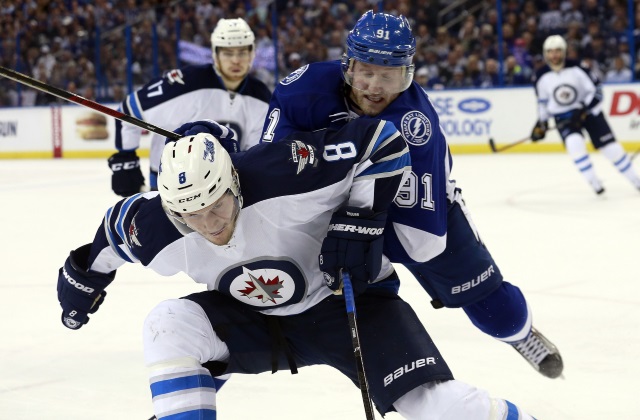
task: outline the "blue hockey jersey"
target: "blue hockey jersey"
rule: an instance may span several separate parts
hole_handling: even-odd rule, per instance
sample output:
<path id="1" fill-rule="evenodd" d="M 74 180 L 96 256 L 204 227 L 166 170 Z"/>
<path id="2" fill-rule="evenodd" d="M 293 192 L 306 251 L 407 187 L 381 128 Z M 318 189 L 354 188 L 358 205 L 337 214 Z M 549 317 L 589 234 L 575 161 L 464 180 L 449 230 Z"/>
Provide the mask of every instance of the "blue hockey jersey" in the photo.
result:
<path id="1" fill-rule="evenodd" d="M 460 198 L 454 181 L 449 179 L 452 162 L 447 144 L 435 110 L 426 93 L 417 83 L 413 82 L 410 87 L 406 90 L 375 118 L 391 121 L 401 133 L 409 147 L 412 163 L 412 171 L 406 180 L 389 211 L 389 216 L 385 237 L 385 254 L 394 262 L 408 264 L 427 261 L 438 255 L 445 249 L 446 239 L 448 203 Z M 375 119 L 371 117 L 360 117 L 351 109 L 347 100 L 340 62 L 334 61 L 309 64 L 293 72 L 278 84 L 271 99 L 263 131 L 262 142 L 279 141 L 295 130 L 315 130 L 324 128 L 335 122 L 358 119 Z"/>
<path id="2" fill-rule="evenodd" d="M 88 264 L 90 270 L 108 274 L 127 262 L 140 263 L 167 277 L 183 271 L 195 281 L 230 296 L 254 310 L 276 315 L 288 315 L 302 312 L 331 294 L 319 268 L 318 257 L 333 211 L 344 205 L 373 209 L 377 212 L 386 210 L 396 194 L 403 178 L 411 166 L 408 148 L 393 124 L 383 121 L 360 120 L 337 130 L 330 129 L 311 133 L 293 133 L 279 143 L 258 145 L 241 154 L 232 155 L 242 191 L 243 207 L 240 211 L 233 236 L 227 245 L 217 246 L 166 214 L 157 192 L 138 194 L 122 200 L 108 210 L 92 244 Z M 385 257 L 378 280 L 387 277 L 393 269 Z"/>

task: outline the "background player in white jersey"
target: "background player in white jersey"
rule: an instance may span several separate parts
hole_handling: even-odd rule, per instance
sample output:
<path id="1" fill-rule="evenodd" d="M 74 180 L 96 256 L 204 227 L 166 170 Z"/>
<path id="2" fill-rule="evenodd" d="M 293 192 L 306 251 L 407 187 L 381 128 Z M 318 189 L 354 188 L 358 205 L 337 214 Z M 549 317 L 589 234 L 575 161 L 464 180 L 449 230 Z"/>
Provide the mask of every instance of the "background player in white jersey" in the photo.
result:
<path id="1" fill-rule="evenodd" d="M 462 308 L 475 326 L 485 333 L 512 346 L 540 373 L 551 378 L 560 377 L 564 365 L 557 348 L 532 326 L 532 315 L 526 300 L 519 288 L 505 281 L 496 263 L 480 237 L 454 180 L 450 179 L 452 158 L 436 112 L 426 93 L 413 79 L 413 59 L 416 43 L 406 18 L 368 11 L 361 17 L 347 37 L 347 48 L 343 60 L 310 64 L 295 71 L 278 84 L 272 97 L 262 142 L 278 141 L 296 130 L 318 130 L 340 121 L 379 118 L 393 122 L 403 136 L 410 150 L 412 161 L 412 172 L 391 207 L 384 237 L 384 252 L 392 262 L 402 264 L 411 271 L 430 296 L 434 307 Z"/>
<path id="2" fill-rule="evenodd" d="M 547 64 L 536 73 L 535 88 L 538 101 L 539 118 L 532 131 L 531 140 L 538 141 L 544 139 L 548 126 L 547 120 L 553 117 L 567 152 L 582 175 L 597 194 L 602 194 L 605 190 L 597 176 L 590 159 L 583 133 L 586 130 L 594 148 L 605 155 L 612 163 L 632 184 L 635 188 L 640 189 L 640 179 L 632 166 L 631 160 L 620 144 L 616 140 L 602 112 L 602 90 L 600 80 L 592 73 L 577 62 L 565 60 L 567 45 L 565 40 L 558 34 L 547 37 L 543 45 L 544 58 Z"/>
<path id="3" fill-rule="evenodd" d="M 244 151 L 258 142 L 261 135 L 262 122 L 265 115 L 271 93 L 265 84 L 249 74 L 255 54 L 255 37 L 248 24 L 242 18 L 232 19 L 220 19 L 211 36 L 213 64 L 188 66 L 167 72 L 163 77 L 151 81 L 125 99 L 121 105 L 122 112 L 158 126 L 177 127 L 189 121 L 208 119 L 213 119 L 235 131 L 239 149 Z M 144 181 L 136 151 L 140 144 L 142 129 L 116 120 L 116 153 L 109 158 L 109 165 L 112 170 L 112 188 L 115 193 L 124 197 L 141 191 Z M 165 138 L 152 132 L 150 151 L 150 189 L 155 191 L 157 184 L 157 173 Z"/>
<path id="4" fill-rule="evenodd" d="M 362 352 L 373 401 L 382 414 L 394 409 L 407 419 L 533 419 L 507 400 L 489 398 L 488 393 L 453 379 L 451 372 L 410 306 L 393 291 L 368 288 L 370 282 L 385 282 L 396 276 L 387 258 L 382 255 L 382 238 L 387 209 L 411 165 L 406 144 L 393 125 L 384 121 L 359 119 L 338 130 L 323 130 L 312 133 L 298 133 L 276 144 L 259 145 L 232 159 L 213 134 L 201 133 L 168 144 L 163 151 L 158 179 L 159 192 L 140 193 L 120 201 L 108 210 L 93 242 L 72 251 L 58 275 L 58 297 L 63 309 L 63 325 L 78 330 L 101 305 L 118 268 L 127 262 L 139 262 L 166 277 L 183 271 L 195 281 L 206 284 L 210 290 L 160 303 L 148 316 L 143 327 L 144 354 L 148 369 L 156 418 L 216 419 L 216 386 L 211 374 L 236 372 L 254 374 L 288 366 L 294 374 L 299 367 L 322 363 L 334 367 L 357 384 L 357 371 L 343 297 L 336 293 L 338 271 L 345 269 L 351 274 L 355 290 Z M 342 225 L 355 229 L 336 229 Z"/>

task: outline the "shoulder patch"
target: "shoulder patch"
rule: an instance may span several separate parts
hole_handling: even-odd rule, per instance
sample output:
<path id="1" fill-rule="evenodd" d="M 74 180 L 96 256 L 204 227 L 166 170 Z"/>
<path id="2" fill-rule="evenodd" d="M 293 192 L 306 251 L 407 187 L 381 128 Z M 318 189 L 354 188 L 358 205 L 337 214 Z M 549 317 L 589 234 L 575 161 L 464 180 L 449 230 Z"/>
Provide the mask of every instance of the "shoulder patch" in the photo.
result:
<path id="1" fill-rule="evenodd" d="M 406 141 L 411 144 L 417 146 L 421 146 L 428 143 L 432 134 L 432 126 L 430 121 L 422 112 L 416 111 L 409 111 L 401 118 L 401 132 Z"/>
<path id="2" fill-rule="evenodd" d="M 311 165 L 313 167 L 317 166 L 317 161 L 315 157 L 316 153 L 314 147 L 306 144 L 298 140 L 291 141 L 291 152 L 292 156 L 291 160 L 297 164 L 297 170 L 296 174 L 300 174 L 306 167 L 307 165 Z"/>
<path id="3" fill-rule="evenodd" d="M 183 85 L 185 84 L 184 79 L 183 72 L 179 69 L 174 69 L 165 73 L 164 76 L 168 81 L 171 84 L 178 83 Z"/>
<path id="4" fill-rule="evenodd" d="M 288 85 L 300 78 L 309 67 L 309 65 L 308 64 L 304 66 L 299 68 L 293 72 L 283 79 L 280 83 L 283 85 Z"/>

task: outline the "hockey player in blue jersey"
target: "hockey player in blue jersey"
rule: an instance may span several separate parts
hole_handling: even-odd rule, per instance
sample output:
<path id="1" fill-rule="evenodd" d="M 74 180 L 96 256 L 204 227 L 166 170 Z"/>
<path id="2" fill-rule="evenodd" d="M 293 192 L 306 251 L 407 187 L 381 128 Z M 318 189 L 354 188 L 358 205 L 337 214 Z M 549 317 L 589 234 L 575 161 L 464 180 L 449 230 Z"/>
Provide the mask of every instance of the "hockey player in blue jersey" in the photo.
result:
<path id="1" fill-rule="evenodd" d="M 462 308 L 475 326 L 485 333 L 512 346 L 540 373 L 551 378 L 559 377 L 563 369 L 562 359 L 556 347 L 532 326 L 532 316 L 525 298 L 519 288 L 503 280 L 500 270 L 480 238 L 454 180 L 449 178 L 452 162 L 448 146 L 435 111 L 425 91 L 413 81 L 415 42 L 407 18 L 369 11 L 361 17 L 347 37 L 346 51 L 343 60 L 309 64 L 295 71 L 278 84 L 273 94 L 263 132 L 263 142 L 279 141 L 295 130 L 316 130 L 340 121 L 379 118 L 393 122 L 406 141 L 412 157 L 412 171 L 391 207 L 384 239 L 385 253 L 393 263 L 400 263 L 409 269 L 431 297 L 433 307 Z"/>
<path id="2" fill-rule="evenodd" d="M 259 145 L 232 158 L 213 135 L 206 133 L 187 136 L 167 145 L 163 151 L 158 179 L 159 191 L 136 194 L 109 208 L 92 242 L 73 251 L 59 270 L 58 291 L 64 325 L 74 330 L 84 326 L 104 301 L 107 287 L 123 264 L 138 262 L 166 277 L 183 271 L 195 281 L 207 285 L 208 290 L 160 303 L 148 316 L 143 327 L 144 358 L 148 367 L 155 414 L 158 419 L 215 419 L 217 410 L 215 374 L 228 373 L 255 374 L 288 366 L 294 374 L 298 368 L 319 363 L 332 366 L 358 384 L 350 331 L 342 296 L 333 292 L 339 290 L 338 273 L 342 268 L 351 274 L 356 296 L 361 347 L 372 398 L 381 414 L 393 410 L 410 419 L 533 419 L 508 401 L 490 398 L 487 392 L 456 380 L 410 306 L 389 288 L 369 288 L 369 284 L 398 281 L 389 260 L 381 254 L 386 212 L 411 165 L 407 145 L 390 122 L 361 119 L 337 131 L 332 129 L 306 133 L 298 132 L 276 144 Z"/>
<path id="3" fill-rule="evenodd" d="M 187 66 L 169 71 L 162 77 L 151 81 L 125 98 L 120 107 L 122 112 L 161 127 L 177 127 L 189 121 L 208 119 L 213 119 L 236 132 L 237 148 L 245 150 L 259 142 L 263 119 L 266 114 L 271 93 L 265 84 L 249 74 L 255 53 L 254 43 L 255 37 L 248 24 L 241 18 L 231 19 L 220 19 L 211 36 L 213 64 Z M 109 165 L 112 171 L 112 188 L 115 193 L 125 197 L 141 191 L 144 181 L 136 150 L 140 145 L 142 130 L 138 127 L 116 120 L 116 153 L 109 158 Z M 150 151 L 150 189 L 155 191 L 158 167 L 165 138 L 152 132 Z"/>
<path id="4" fill-rule="evenodd" d="M 584 178 L 597 195 L 605 191 L 592 165 L 582 131 L 587 131 L 594 149 L 602 153 L 636 189 L 640 189 L 640 180 L 632 165 L 631 160 L 612 132 L 602 111 L 602 87 L 599 79 L 588 70 L 571 60 L 565 61 L 567 43 L 559 34 L 547 37 L 543 45 L 544 58 L 547 64 L 536 73 L 535 88 L 538 104 L 539 117 L 532 131 L 531 140 L 535 142 L 544 139 L 548 126 L 547 120 L 553 117 L 567 152 Z"/>

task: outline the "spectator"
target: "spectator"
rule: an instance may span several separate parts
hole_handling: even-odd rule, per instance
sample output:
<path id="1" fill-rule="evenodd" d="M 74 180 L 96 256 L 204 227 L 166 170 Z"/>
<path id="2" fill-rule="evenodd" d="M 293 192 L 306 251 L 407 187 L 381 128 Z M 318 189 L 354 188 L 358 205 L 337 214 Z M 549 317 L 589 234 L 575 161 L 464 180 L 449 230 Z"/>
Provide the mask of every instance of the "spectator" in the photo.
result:
<path id="1" fill-rule="evenodd" d="M 632 78 L 632 73 L 631 69 L 627 67 L 622 56 L 619 55 L 614 58 L 613 63 L 611 69 L 607 71 L 605 78 L 605 82 L 612 83 L 626 83 L 631 82 Z"/>

